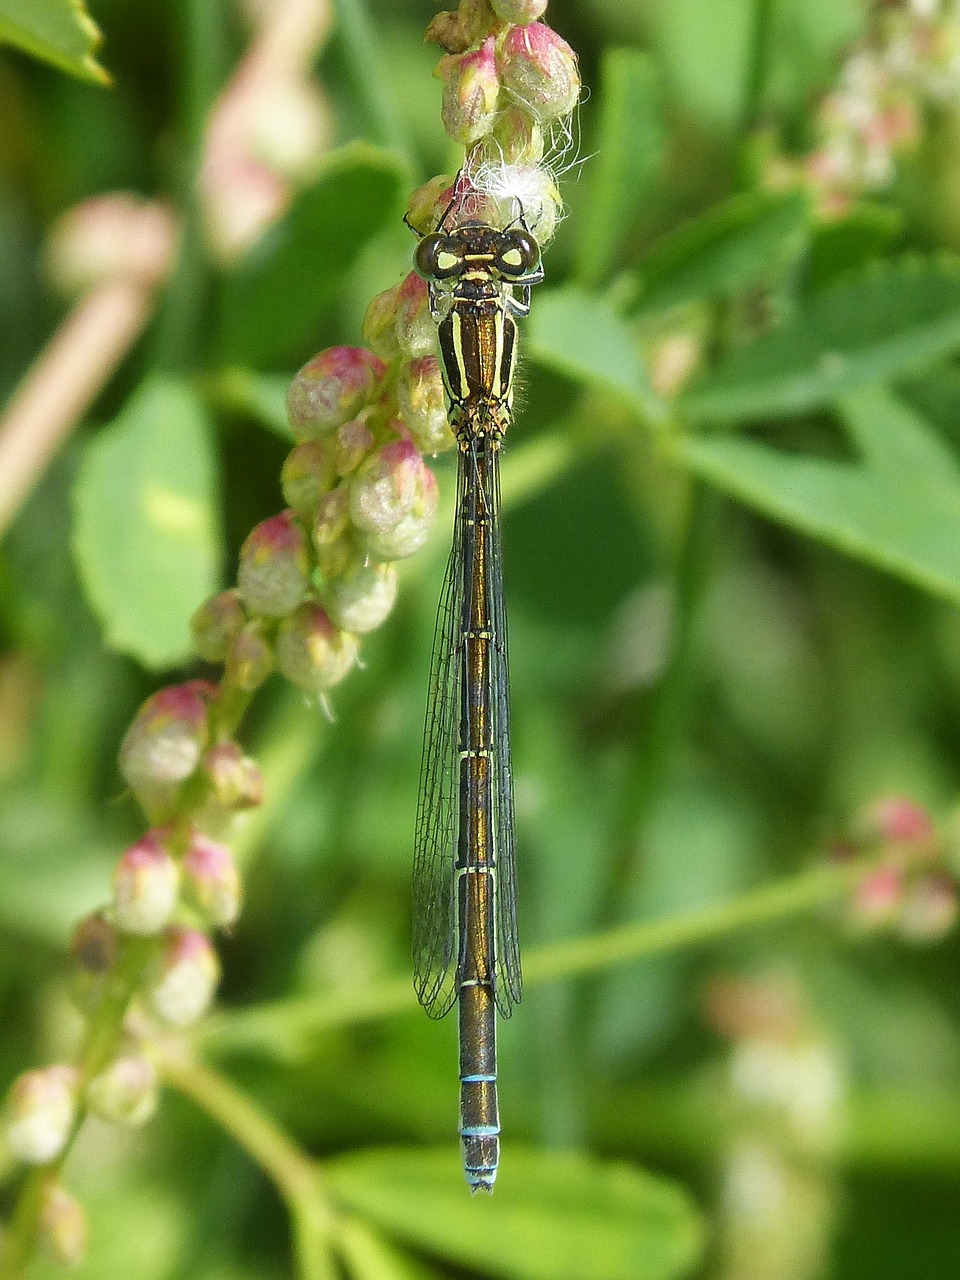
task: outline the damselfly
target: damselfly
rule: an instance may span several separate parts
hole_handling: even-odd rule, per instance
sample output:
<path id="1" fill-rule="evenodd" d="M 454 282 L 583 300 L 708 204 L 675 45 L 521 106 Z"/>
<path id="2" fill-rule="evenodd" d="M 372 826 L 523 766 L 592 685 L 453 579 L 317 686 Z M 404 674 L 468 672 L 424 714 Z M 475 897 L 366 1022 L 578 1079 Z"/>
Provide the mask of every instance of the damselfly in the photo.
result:
<path id="1" fill-rule="evenodd" d="M 510 424 L 517 329 L 514 317 L 528 313 L 530 286 L 542 279 L 538 243 L 524 228 L 501 230 L 470 222 L 448 232 L 435 232 L 422 237 L 415 255 L 416 270 L 428 283 L 438 337 L 450 422 L 459 447 L 457 503 L 452 547 L 440 599 L 430 676 L 415 843 L 414 888 L 414 969 L 417 994 L 428 1014 L 439 1019 L 458 1003 L 460 1043 L 460 1134 L 464 1169 L 472 1190 L 492 1190 L 499 1161 L 499 1114 L 497 1094 L 496 1011 L 506 1018 L 522 995 L 517 921 L 513 790 L 511 766 L 506 613 L 503 594 L 499 470 L 499 446 Z"/>

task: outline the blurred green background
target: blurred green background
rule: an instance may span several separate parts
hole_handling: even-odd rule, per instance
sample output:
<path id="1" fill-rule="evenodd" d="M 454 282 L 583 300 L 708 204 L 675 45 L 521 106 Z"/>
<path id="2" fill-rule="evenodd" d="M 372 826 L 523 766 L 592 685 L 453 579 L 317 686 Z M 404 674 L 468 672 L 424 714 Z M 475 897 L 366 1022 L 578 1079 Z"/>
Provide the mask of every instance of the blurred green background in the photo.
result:
<path id="1" fill-rule="evenodd" d="M 575 129 L 581 162 L 561 182 L 570 213 L 549 249 L 529 325 L 516 424 L 503 463 L 523 944 L 528 949 L 630 920 L 676 916 L 800 873 L 878 796 L 909 795 L 949 835 L 960 767 L 960 372 L 957 92 L 928 93 L 906 74 L 918 124 L 883 183 L 851 183 L 839 202 L 774 190 L 768 175 L 821 145 L 819 107 L 854 48 L 876 48 L 882 9 L 851 0 L 554 0 L 546 17 L 577 51 L 588 90 Z M 427 0 L 380 0 L 364 12 L 343 0 L 312 66 L 323 104 L 324 169 L 292 179 L 300 193 L 285 221 L 227 263 L 206 247 L 191 194 L 205 113 L 249 40 L 249 19 L 225 1 L 96 0 L 112 88 L 91 85 L 9 50 L 0 55 L 0 383 L 5 401 L 69 307 L 43 267 L 50 228 L 76 202 L 113 190 L 167 198 L 189 218 L 184 255 L 149 327 L 39 478 L 0 544 L 0 1080 L 69 1052 L 77 1031 L 64 952 L 73 921 L 107 900 L 112 863 L 141 826 L 116 770 L 116 747 L 138 703 L 160 684 L 188 674 L 186 619 L 205 593 L 230 580 L 245 533 L 281 506 L 282 385 L 321 346 L 358 340 L 367 301 L 408 269 L 412 240 L 399 218 L 411 187 L 458 163 L 441 130 Z M 456 1161 L 456 1029 L 411 1010 L 310 1032 L 210 1042 L 214 1060 L 344 1183 L 351 1212 L 383 1233 L 379 1260 L 361 1245 L 343 1263 L 349 1276 L 708 1276 L 732 1280 L 928 1278 L 960 1267 L 960 1047 L 956 936 L 923 947 L 820 909 L 568 982 L 533 986 L 501 1036 L 503 1170 L 489 1218 L 473 1216 Z M 410 860 L 430 645 L 452 511 L 453 462 L 436 461 L 445 506 L 428 548 L 404 566 L 399 604 L 332 699 L 334 722 L 275 679 L 257 700 L 245 738 L 265 769 L 268 803 L 239 834 L 248 898 L 239 926 L 223 943 L 222 1008 L 372 990 L 408 973 Z M 266 1178 L 213 1122 L 171 1091 L 151 1124 L 131 1136 L 92 1124 L 70 1162 L 68 1182 L 90 1212 L 92 1241 L 81 1276 L 221 1280 L 292 1275 L 285 1212 Z M 206 512 L 194 575 L 171 573 L 170 596 L 158 592 L 133 497 L 156 467 Z M 149 448 L 135 394 L 161 371 L 188 397 L 184 420 L 149 419 Z M 92 452 L 118 421 L 130 427 L 135 475 Z M 569 1150 L 594 1157 L 564 1193 L 540 1179 Z M 786 1036 L 749 1008 L 755 993 L 793 1009 Z M 550 1260 L 550 1224 L 562 1218 L 578 1242 L 573 1256 Z M 618 1160 L 659 1180 L 625 1185 L 616 1210 Z M 349 1158 L 387 1146 L 400 1153 L 365 1170 Z M 9 1167 L 0 1196 L 11 1206 L 19 1176 Z"/>

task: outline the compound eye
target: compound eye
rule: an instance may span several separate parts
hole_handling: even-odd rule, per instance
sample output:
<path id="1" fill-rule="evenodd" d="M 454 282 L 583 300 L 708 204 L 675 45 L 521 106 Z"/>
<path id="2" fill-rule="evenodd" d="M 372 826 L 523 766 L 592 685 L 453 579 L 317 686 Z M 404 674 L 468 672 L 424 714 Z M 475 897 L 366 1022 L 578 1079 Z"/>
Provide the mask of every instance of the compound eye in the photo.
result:
<path id="1" fill-rule="evenodd" d="M 415 253 L 415 266 L 419 275 L 428 280 L 441 280 L 453 278 L 463 270 L 464 261 L 456 241 L 450 236 L 432 232 L 421 239 Z"/>
<path id="2" fill-rule="evenodd" d="M 529 232 L 519 229 L 513 229 L 502 234 L 495 261 L 496 267 L 502 275 L 519 279 L 533 272 L 539 263 L 540 257 L 539 245 Z"/>

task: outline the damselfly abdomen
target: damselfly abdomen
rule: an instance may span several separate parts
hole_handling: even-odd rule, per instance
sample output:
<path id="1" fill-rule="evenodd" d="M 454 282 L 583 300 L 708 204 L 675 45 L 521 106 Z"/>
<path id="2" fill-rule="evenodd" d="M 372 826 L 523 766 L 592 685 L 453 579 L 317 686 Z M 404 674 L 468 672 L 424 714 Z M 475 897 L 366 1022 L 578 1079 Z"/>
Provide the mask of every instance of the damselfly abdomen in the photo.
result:
<path id="1" fill-rule="evenodd" d="M 522 994 L 517 924 L 513 790 L 511 770 L 507 638 L 499 512 L 499 449 L 510 423 L 517 328 L 514 317 L 529 311 L 529 287 L 542 278 L 538 245 L 528 231 L 469 223 L 422 237 L 416 253 L 416 268 L 429 285 L 452 429 L 459 447 L 458 488 L 453 541 L 440 601 L 430 677 L 415 844 L 414 887 L 414 970 L 417 995 L 430 1016 L 441 1017 L 458 1003 L 460 1039 L 460 1138 L 465 1172 L 472 1189 L 492 1190 L 500 1157 L 496 1051 L 496 1011 L 507 1017 Z"/>

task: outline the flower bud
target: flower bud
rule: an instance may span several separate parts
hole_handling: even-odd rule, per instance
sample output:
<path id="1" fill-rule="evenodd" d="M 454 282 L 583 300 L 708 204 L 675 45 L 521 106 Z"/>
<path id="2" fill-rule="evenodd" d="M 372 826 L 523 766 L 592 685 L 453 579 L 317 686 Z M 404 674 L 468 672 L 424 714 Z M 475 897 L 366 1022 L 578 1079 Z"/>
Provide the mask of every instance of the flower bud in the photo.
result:
<path id="1" fill-rule="evenodd" d="M 898 923 L 898 931 L 907 940 L 918 943 L 938 942 L 949 933 L 955 923 L 958 912 L 957 889 L 952 879 L 944 873 L 933 873 L 918 878 L 908 887 L 904 896 Z"/>
<path id="2" fill-rule="evenodd" d="M 76 1115 L 79 1074 L 73 1066 L 57 1065 L 24 1072 L 13 1082 L 7 1101 L 4 1122 L 7 1145 L 16 1157 L 28 1164 L 44 1164 L 56 1158 L 62 1151 L 70 1135 Z"/>
<path id="3" fill-rule="evenodd" d="M 262 522 L 253 529 L 241 547 L 238 574 L 238 587 L 247 606 L 255 613 L 270 617 L 280 617 L 290 612 L 303 598 L 309 586 L 310 563 L 303 531 L 290 510 Z"/>
<path id="4" fill-rule="evenodd" d="M 305 441 L 295 446 L 284 462 L 281 473 L 281 485 L 285 500 L 290 508 L 303 517 L 312 517 L 323 495 L 331 489 L 336 481 L 333 447 L 329 439 Z"/>
<path id="5" fill-rule="evenodd" d="M 512 27 L 506 34 L 501 50 L 499 68 L 503 84 L 513 98 L 541 123 L 547 123 L 570 114 L 579 99 L 581 88 L 576 56 L 568 44 L 549 27 L 542 23 L 534 22 L 528 25 Z"/>
<path id="6" fill-rule="evenodd" d="M 78 1266 L 85 1258 L 88 1239 L 88 1231 L 85 1213 L 80 1203 L 58 1183 L 46 1181 L 42 1189 L 38 1220 L 38 1239 L 45 1253 L 57 1264 L 69 1267 Z"/>
<path id="7" fill-rule="evenodd" d="M 156 1069 L 148 1058 L 140 1054 L 130 1053 L 115 1059 L 88 1082 L 86 1093 L 87 1100 L 92 1110 L 103 1119 L 116 1123 L 137 1127 L 146 1122 L 156 1111 L 158 1085 Z"/>
<path id="8" fill-rule="evenodd" d="M 204 934 L 196 930 L 172 926 L 167 930 L 162 951 L 155 959 L 145 979 L 145 996 L 148 1007 L 159 1020 L 171 1026 L 184 1027 L 196 1022 L 206 1011 L 211 1003 L 220 975 L 220 965 L 212 944 Z"/>
<path id="9" fill-rule="evenodd" d="M 196 768 L 208 739 L 208 701 L 214 688 L 198 680 L 161 689 L 145 701 L 136 714 L 122 742 L 119 755 L 119 765 L 122 775 L 141 801 L 149 805 L 168 797 L 178 785 L 190 777 Z"/>
<path id="10" fill-rule="evenodd" d="M 430 311 L 428 285 L 414 272 L 410 272 L 398 287 L 396 332 L 399 350 L 408 357 L 422 356 L 434 353 L 437 345 L 436 326 Z"/>
<path id="11" fill-rule="evenodd" d="M 196 831 L 192 835 L 183 860 L 185 887 L 194 903 L 213 926 L 230 926 L 235 922 L 240 912 L 242 893 L 241 877 L 229 848 Z"/>
<path id="12" fill-rule="evenodd" d="M 118 862 L 113 879 L 113 914 L 118 928 L 124 933 L 146 936 L 158 933 L 167 925 L 176 905 L 179 882 L 179 868 L 160 838 L 160 833 L 153 830 L 127 849 Z"/>
<path id="13" fill-rule="evenodd" d="M 191 627 L 195 648 L 200 657 L 210 662 L 221 662 L 225 657 L 230 643 L 248 620 L 238 593 L 234 588 L 213 596 L 198 608 L 191 619 Z"/>
<path id="14" fill-rule="evenodd" d="M 490 36 L 477 50 L 441 60 L 438 73 L 445 82 L 440 114 L 448 135 L 466 147 L 470 147 L 492 129 L 495 119 L 500 86 L 495 55 L 495 40 Z"/>
<path id="15" fill-rule="evenodd" d="M 451 54 L 462 53 L 485 38 L 496 25 L 495 15 L 488 0 L 460 0 L 459 6 L 455 12 L 440 11 L 428 25 L 425 36 L 427 42 L 436 44 Z"/>
<path id="16" fill-rule="evenodd" d="M 287 400 L 289 418 L 294 434 L 301 439 L 317 438 L 352 418 L 368 403 L 375 398 L 386 370 L 382 361 L 369 350 L 348 346 L 338 346 L 322 351 L 299 370 L 290 385 Z"/>
<path id="17" fill-rule="evenodd" d="M 370 553 L 382 559 L 398 559 L 412 554 L 424 544 L 436 513 L 438 494 L 436 479 L 411 441 L 400 439 L 383 446 L 359 470 L 350 488 L 350 513 L 355 526 L 364 533 L 364 545 Z"/>
<path id="18" fill-rule="evenodd" d="M 316 84 L 305 76 L 275 75 L 261 78 L 260 91 L 247 99 L 246 124 L 252 156 L 283 177 L 299 180 L 315 166 L 317 158 L 329 147 L 331 134 L 330 114 L 325 99 Z"/>
<path id="19" fill-rule="evenodd" d="M 304 605 L 281 622 L 277 640 L 277 665 L 282 674 L 295 685 L 311 694 L 323 693 L 343 679 L 357 659 L 360 644 L 355 636 L 334 626 L 326 612 L 320 605 L 312 602 Z"/>
<path id="20" fill-rule="evenodd" d="M 343 425 L 337 430 L 335 452 L 336 470 L 340 476 L 345 476 L 354 471 L 366 455 L 372 450 L 374 443 L 374 435 L 363 415 L 371 413 L 367 410 Z"/>
<path id="21" fill-rule="evenodd" d="M 204 772 L 210 782 L 216 800 L 225 809 L 242 809 L 259 806 L 263 801 L 263 776 L 255 761 L 244 754 L 238 744 L 228 741 L 218 743 L 205 754 L 202 766 Z"/>
<path id="22" fill-rule="evenodd" d="M 74 928 L 69 947 L 71 956 L 82 971 L 93 977 L 99 977 L 109 972 L 116 961 L 119 945 L 117 929 L 99 912 L 82 919 Z"/>
<path id="23" fill-rule="evenodd" d="M 924 852 L 934 843 L 935 831 L 929 812 L 910 798 L 895 795 L 881 797 L 872 801 L 864 808 L 855 821 L 855 833 L 865 844 L 898 845 L 909 851 Z"/>
<path id="24" fill-rule="evenodd" d="M 435 454 L 454 446 L 455 440 L 448 420 L 445 390 L 438 360 L 433 356 L 424 356 L 409 362 L 400 371 L 397 382 L 397 398 L 399 414 L 419 451 L 428 454 Z"/>
<path id="25" fill-rule="evenodd" d="M 486 150 L 487 158 L 495 163 L 497 160 L 508 165 L 520 164 L 537 166 L 542 161 L 545 149 L 545 142 L 543 130 L 538 120 L 518 104 L 512 104 L 498 114 L 491 140 L 491 145 Z"/>
<path id="26" fill-rule="evenodd" d="M 446 175 L 438 175 L 416 189 L 408 199 L 406 209 L 406 221 L 417 234 L 423 235 L 436 229 L 443 215 L 450 205 L 453 198 L 455 179 Z"/>
<path id="27" fill-rule="evenodd" d="M 542 16 L 547 7 L 548 0 L 491 0 L 492 7 L 497 16 L 511 25 L 523 25 L 532 23 Z"/>
<path id="28" fill-rule="evenodd" d="M 329 616 L 338 627 L 350 632 L 365 634 L 379 627 L 389 614 L 395 601 L 397 592 L 397 575 L 395 567 L 390 564 L 359 566 L 354 571 L 330 581 L 324 590 L 324 600 Z"/>
<path id="29" fill-rule="evenodd" d="M 339 484 L 324 495 L 319 504 L 313 526 L 312 535 L 315 548 L 325 547 L 343 538 L 349 526 L 349 487 L 345 484 Z"/>
<path id="30" fill-rule="evenodd" d="M 272 648 L 264 633 L 263 622 L 255 619 L 246 625 L 231 643 L 225 667 L 227 678 L 235 687 L 250 693 L 261 686 L 273 671 L 274 661 Z"/>
<path id="31" fill-rule="evenodd" d="M 871 933 L 880 931 L 892 924 L 898 917 L 903 899 L 904 881 L 901 869 L 894 867 L 880 867 L 866 875 L 855 889 L 847 911 L 848 921 L 857 932 Z"/>
<path id="32" fill-rule="evenodd" d="M 525 225 L 542 247 L 552 238 L 563 212 L 563 203 L 554 179 L 548 169 L 530 164 L 506 164 L 501 161 L 481 166 L 474 178 L 494 207 L 485 220 L 493 225 L 506 226 L 522 216 Z"/>
<path id="33" fill-rule="evenodd" d="M 392 361 L 399 353 L 396 328 L 398 299 L 401 286 L 395 285 L 375 295 L 368 306 L 362 324 L 362 335 L 376 355 L 386 361 Z"/>
<path id="34" fill-rule="evenodd" d="M 45 255 L 45 270 L 57 289 L 67 295 L 78 295 L 107 281 L 126 278 L 152 285 L 161 282 L 168 272 L 177 237 L 176 220 L 170 209 L 161 204 L 122 193 L 112 193 L 87 199 L 69 209 L 55 223 L 50 234 Z"/>

